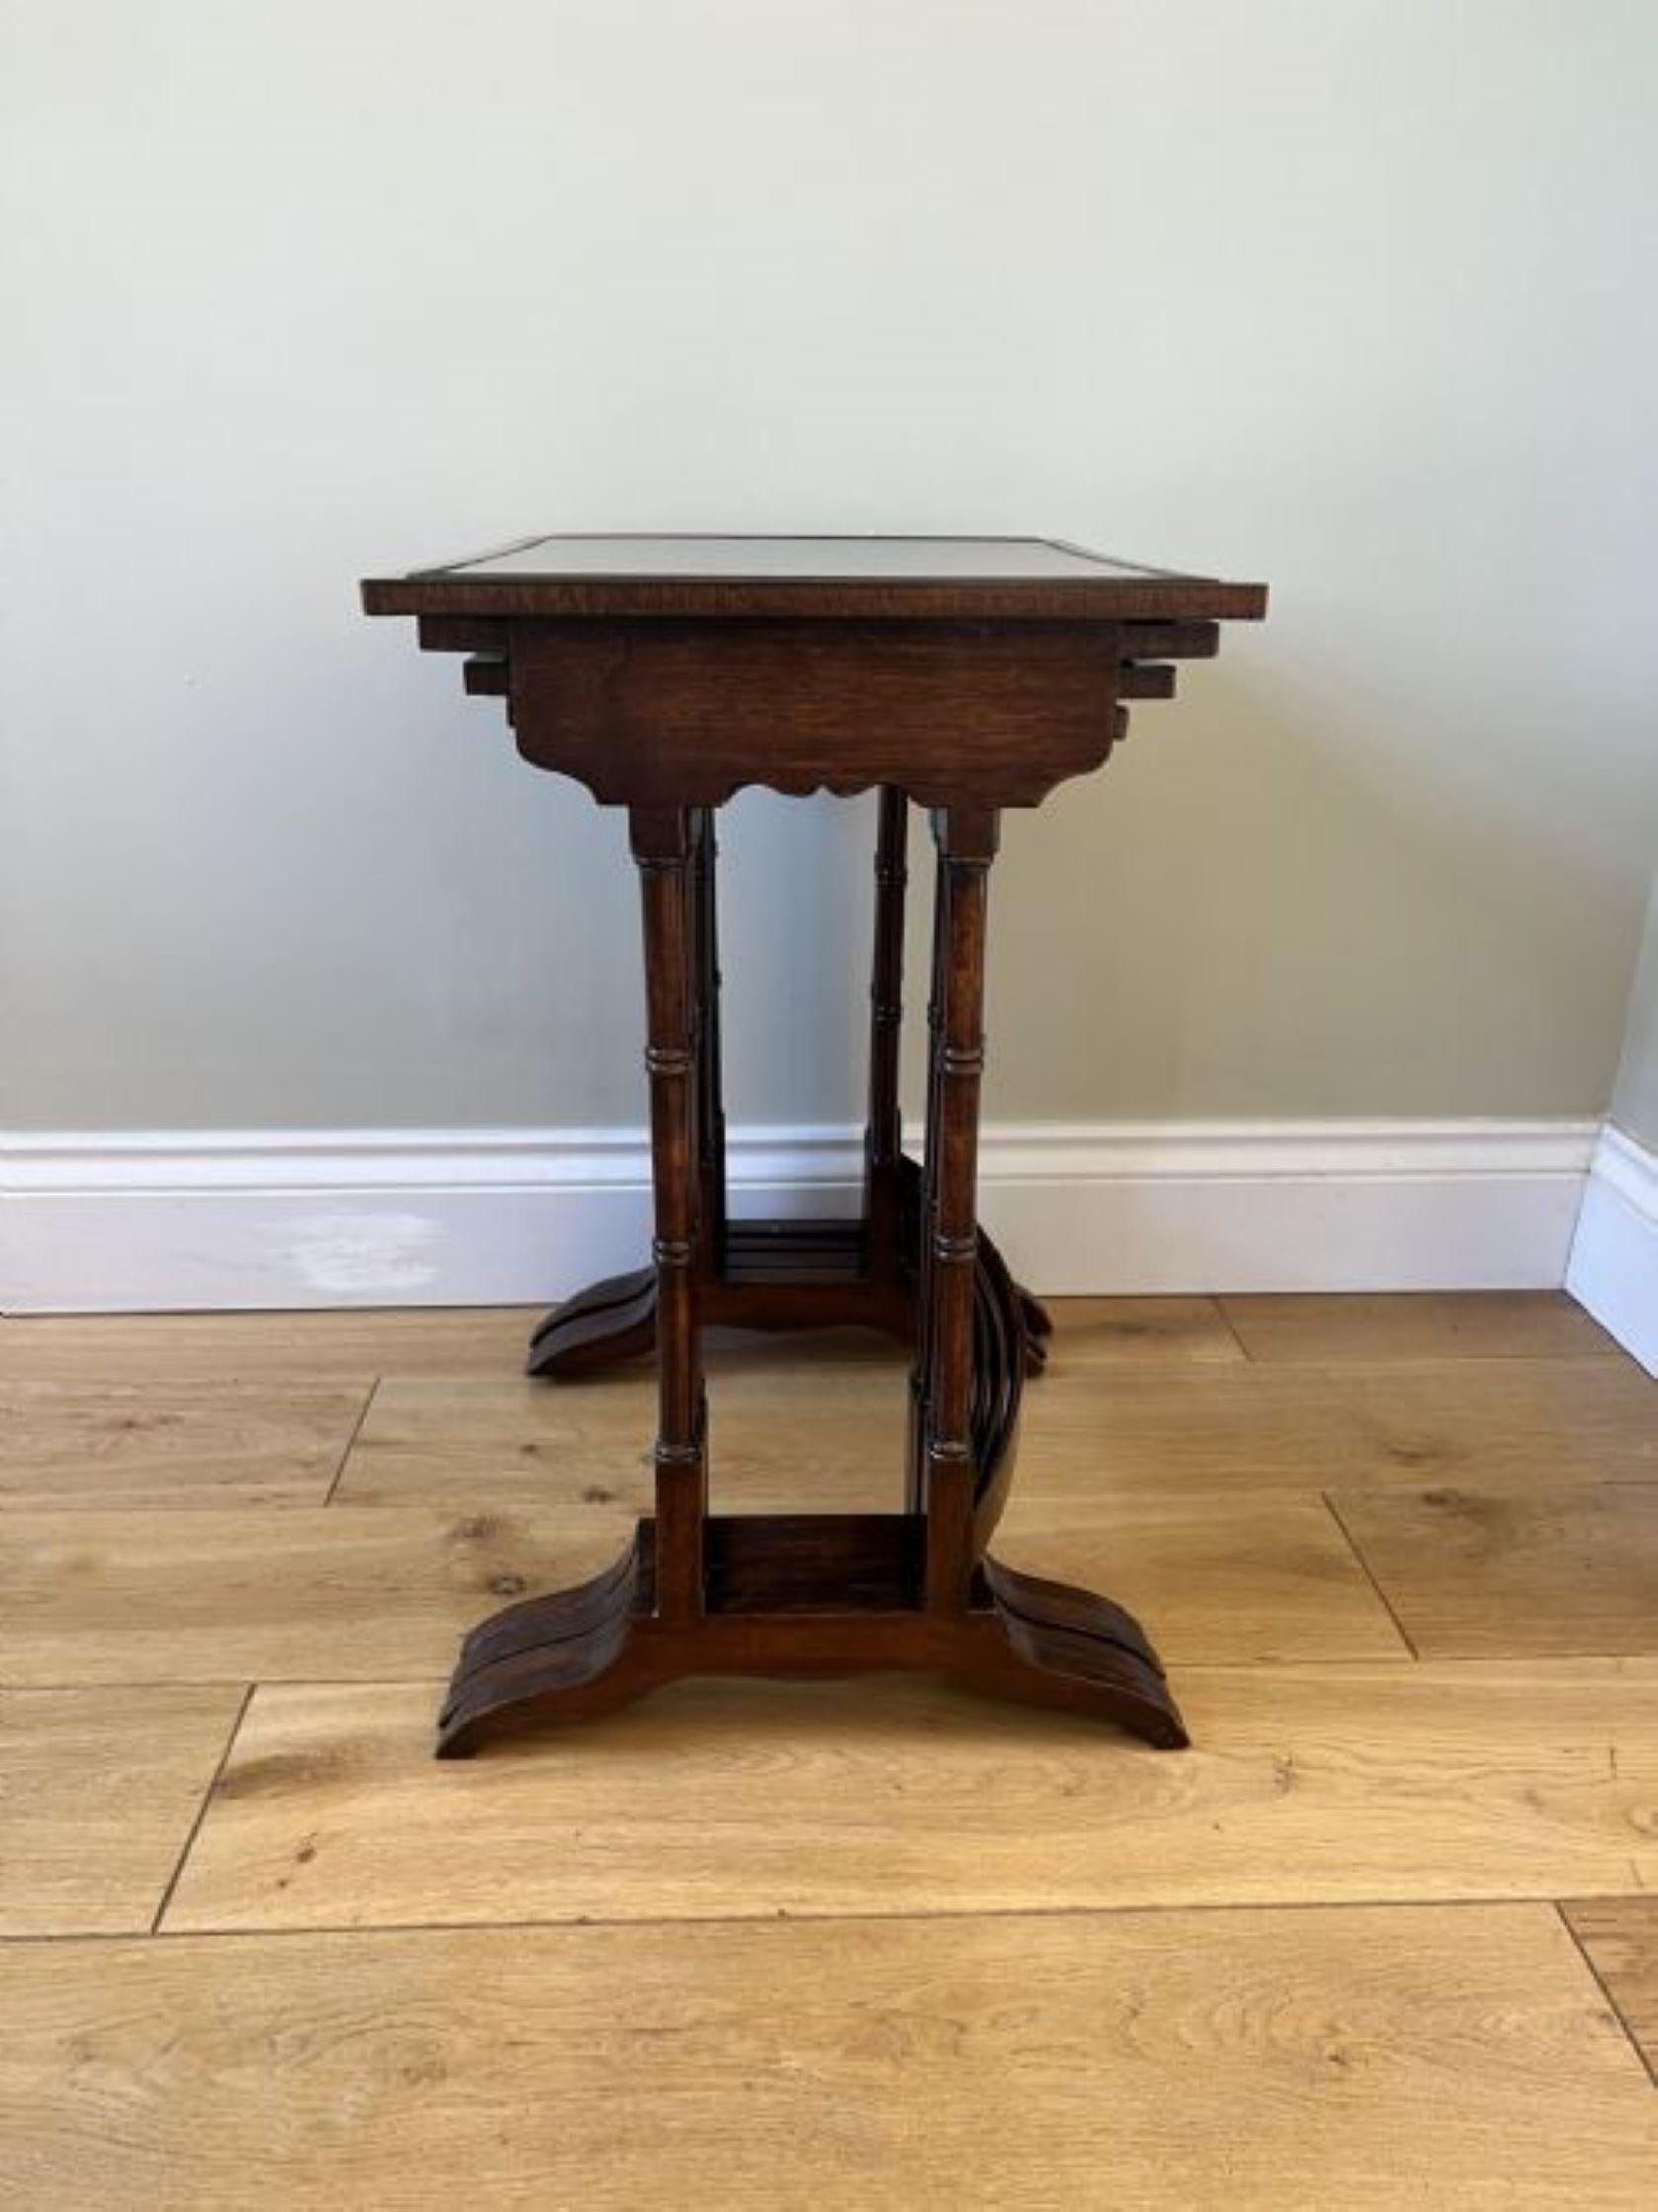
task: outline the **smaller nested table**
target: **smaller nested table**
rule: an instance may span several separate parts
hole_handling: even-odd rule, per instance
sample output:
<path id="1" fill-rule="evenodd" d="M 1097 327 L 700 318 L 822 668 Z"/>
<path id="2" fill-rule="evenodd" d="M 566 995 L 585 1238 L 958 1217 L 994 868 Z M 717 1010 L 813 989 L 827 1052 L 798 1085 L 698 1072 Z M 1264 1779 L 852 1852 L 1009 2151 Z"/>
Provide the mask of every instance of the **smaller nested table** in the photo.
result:
<path id="1" fill-rule="evenodd" d="M 563 536 L 529 539 L 478 559 L 363 585 L 368 613 L 416 616 L 423 648 L 464 654 L 467 691 L 505 698 L 520 753 L 625 810 L 642 888 L 656 1231 L 652 1267 L 594 1285 L 556 1309 L 534 1334 L 529 1370 L 560 1382 L 655 1348 L 660 1380 L 655 1511 L 611 1569 L 582 1585 L 509 1606 L 467 1637 L 439 1722 L 438 1754 L 461 1757 L 503 1730 L 599 1713 L 676 1676 L 715 1673 L 836 1675 L 863 1669 L 927 1668 L 982 1691 L 1097 1715 L 1167 1747 L 1187 1741 L 1177 1706 L 1144 1629 L 1108 1598 L 1008 1570 L 987 1550 L 1009 1490 L 1023 1381 L 1041 1365 L 1050 1322 L 977 1224 L 976 1178 L 987 885 L 1002 808 L 1038 805 L 1060 782 L 1101 766 L 1126 729 L 1128 701 L 1170 697 L 1176 661 L 1217 652 L 1220 620 L 1263 615 L 1265 588 L 1151 570 L 1040 539 Z M 714 812 L 750 783 L 793 794 L 879 790 L 869 1092 L 863 1210 L 858 1220 L 740 1222 L 727 1218 L 720 1071 Z M 699 1340 L 710 1322 L 771 1329 L 864 1323 L 914 1347 L 901 1509 L 888 1514 L 712 1515 L 709 1510 L 709 1427 Z M 937 851 L 924 1156 L 904 1152 L 898 1080 L 907 830 L 911 803 L 928 811 Z"/>

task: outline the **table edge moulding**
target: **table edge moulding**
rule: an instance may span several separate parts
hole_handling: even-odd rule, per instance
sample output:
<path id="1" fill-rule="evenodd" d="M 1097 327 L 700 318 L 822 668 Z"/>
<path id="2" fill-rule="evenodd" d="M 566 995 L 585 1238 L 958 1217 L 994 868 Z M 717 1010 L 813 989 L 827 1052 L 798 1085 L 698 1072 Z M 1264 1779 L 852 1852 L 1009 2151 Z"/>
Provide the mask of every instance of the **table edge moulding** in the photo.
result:
<path id="1" fill-rule="evenodd" d="M 655 1225 L 651 1265 L 592 1286 L 555 1308 L 533 1333 L 529 1373 L 571 1386 L 602 1367 L 655 1353 L 659 1385 L 655 1509 L 613 1565 L 581 1585 L 508 1606 L 466 1637 L 437 1728 L 440 1756 L 465 1756 L 498 1734 L 598 1714 L 682 1675 L 839 1675 L 867 1669 L 924 1668 L 978 1691 L 1100 1716 L 1166 1748 L 1188 1739 L 1153 1647 L 1135 1619 L 1103 1596 L 1011 1571 L 987 1549 L 1011 1481 L 1022 1389 L 1043 1365 L 1051 1322 L 977 1224 L 976 1179 L 987 897 L 1001 809 L 1039 804 L 1058 783 L 1100 767 L 1125 733 L 1130 702 L 1172 697 L 1176 662 L 1217 653 L 1221 621 L 1262 617 L 1266 588 L 1133 566 L 1052 539 L 582 535 L 523 539 L 492 555 L 362 585 L 368 613 L 416 617 L 423 649 L 463 655 L 466 691 L 503 700 L 521 755 L 626 810 L 642 899 Z M 791 794 L 878 790 L 868 1088 L 862 1211 L 854 1220 L 734 1221 L 727 1216 L 720 1052 L 716 809 L 749 784 Z M 711 1324 L 770 1329 L 867 1325 L 910 1347 L 908 1444 L 891 1514 L 710 1514 L 709 1421 L 699 1338 Z M 919 1160 L 905 1150 L 898 1095 L 904 929 L 910 805 L 928 811 L 935 854 L 925 1143 Z"/>

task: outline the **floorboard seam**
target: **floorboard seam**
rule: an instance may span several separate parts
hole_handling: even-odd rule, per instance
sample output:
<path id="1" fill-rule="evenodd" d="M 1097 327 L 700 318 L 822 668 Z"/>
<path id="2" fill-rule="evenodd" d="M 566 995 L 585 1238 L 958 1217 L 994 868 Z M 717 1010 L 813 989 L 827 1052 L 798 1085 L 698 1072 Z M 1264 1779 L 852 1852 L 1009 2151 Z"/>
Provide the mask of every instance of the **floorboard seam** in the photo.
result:
<path id="1" fill-rule="evenodd" d="M 325 1508 L 333 1503 L 353 1452 L 360 1435 L 383 1379 L 377 1375 L 372 1381 L 347 1441 L 327 1490 L 321 1502 Z"/>
<path id="2" fill-rule="evenodd" d="M 153 1937 L 159 1935 L 163 1919 L 170 1906 L 186 1863 L 200 1830 L 215 1791 L 226 1769 L 252 1699 L 257 1684 L 248 1682 L 224 1744 L 151 1922 L 149 1936 Z"/>
<path id="3" fill-rule="evenodd" d="M 666 1929 L 806 1927 L 992 1921 L 1066 1920 L 1114 1921 L 1140 1917 L 1204 1915 L 1215 1916 L 1360 1912 L 1489 1912 L 1508 1908 L 1561 1910 L 1553 1894 L 1452 1897 L 1277 1900 L 1273 1902 L 1195 1902 L 1104 1906 L 1003 1907 L 832 1912 L 779 1911 L 700 1915 L 617 1916 L 489 1921 L 424 1921 L 256 1926 L 172 1927 L 155 1931 L 65 1931 L 0 1935 L 0 1952 L 11 1946 L 91 1943 L 209 1941 L 337 1936 L 524 1933 L 539 1931 L 661 1931 Z M 1626 1893 L 1609 1891 L 1604 1899 L 1580 1891 L 1586 1902 L 1620 1901 Z"/>
<path id="4" fill-rule="evenodd" d="M 1421 1654 L 1342 1517 L 1328 1489 L 1319 1492 L 1326 1508 L 1379 1601 L 1382 1606 L 1412 1659 L 1420 1662 Z"/>
<path id="5" fill-rule="evenodd" d="M 1597 1966 L 1590 1950 L 1579 1935 L 1563 1903 L 1556 1900 L 1554 1909 L 1567 1936 L 1652 2085 L 1658 2090 L 1658 2059 L 1649 2056 L 1609 1985 Z"/>
<path id="6" fill-rule="evenodd" d="M 320 1923 L 301 1925 L 177 1925 L 157 1931 L 154 1939 L 163 1943 L 187 1938 L 235 1939 L 280 1937 L 582 1930 L 640 1931 L 708 1928 L 819 1927 L 952 1922 L 1080 1920 L 1109 1921 L 1168 1915 L 1258 1916 L 1287 1913 L 1540 1911 L 1551 1914 L 1559 1910 L 1555 1895 L 1540 1892 L 1518 1895 L 1500 1893 L 1457 1898 L 1412 1897 L 1159 1903 L 927 1909 L 822 1911 L 780 1909 L 701 1915 L 598 1915 L 495 1921 L 447 1920 Z M 130 1937 L 66 1934 L 11 1937 L 11 1941 L 126 1940 Z"/>
<path id="7" fill-rule="evenodd" d="M 1218 1295 L 1212 1295 L 1210 1301 L 1224 1327 L 1235 1345 L 1244 1364 L 1252 1365 L 1261 1364 L 1254 1360 L 1245 1341 L 1227 1309 L 1225 1300 Z"/>

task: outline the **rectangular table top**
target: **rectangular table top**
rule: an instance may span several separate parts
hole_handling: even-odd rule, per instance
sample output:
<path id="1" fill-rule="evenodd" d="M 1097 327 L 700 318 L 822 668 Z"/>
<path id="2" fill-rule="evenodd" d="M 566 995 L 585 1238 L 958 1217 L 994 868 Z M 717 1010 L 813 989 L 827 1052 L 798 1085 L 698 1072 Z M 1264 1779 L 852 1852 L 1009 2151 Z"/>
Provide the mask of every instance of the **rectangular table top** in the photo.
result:
<path id="1" fill-rule="evenodd" d="M 1257 618 L 1265 612 L 1266 588 L 1132 564 L 1055 539 L 1036 537 L 661 534 L 558 534 L 524 539 L 473 558 L 363 584 L 364 608 L 372 614 L 557 615 L 807 615 L 831 617 L 1157 619 Z"/>

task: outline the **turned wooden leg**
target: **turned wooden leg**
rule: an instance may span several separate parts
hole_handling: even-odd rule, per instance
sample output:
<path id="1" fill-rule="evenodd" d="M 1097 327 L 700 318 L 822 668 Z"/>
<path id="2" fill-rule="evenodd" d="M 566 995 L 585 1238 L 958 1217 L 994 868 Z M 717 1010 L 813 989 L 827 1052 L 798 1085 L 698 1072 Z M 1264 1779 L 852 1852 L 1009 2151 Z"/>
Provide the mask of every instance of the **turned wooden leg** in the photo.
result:
<path id="1" fill-rule="evenodd" d="M 765 1329 L 861 1324 L 912 1342 L 916 1310 L 916 1165 L 904 1155 L 899 1098 L 908 797 L 893 786 L 879 791 L 869 1062 L 869 1106 L 864 1143 L 864 1203 L 861 1221 L 728 1221 L 722 1081 L 715 812 L 689 810 L 689 862 L 699 1211 L 696 1271 L 705 1322 Z M 569 1382 L 652 1353 L 657 1341 L 658 1271 L 652 1265 L 592 1284 L 550 1311 L 533 1331 L 526 1367 L 531 1376 Z M 1026 1371 L 1038 1372 L 1043 1362 L 1047 1316 L 1029 1294 L 1020 1293 Z"/>
<path id="2" fill-rule="evenodd" d="M 694 925 L 689 881 L 691 823 L 686 811 L 633 809 L 629 834 L 642 885 L 655 1223 L 659 1418 L 655 1456 L 657 1510 L 657 1604 L 666 1617 L 682 1620 L 702 1613 L 704 1601 L 703 1530 L 707 1509 L 705 1446 L 706 1411 L 696 1307 L 698 1161 L 693 1003 Z"/>
<path id="3" fill-rule="evenodd" d="M 718 1279 L 724 1272 L 727 1236 L 726 1140 L 723 1093 L 717 902 L 717 843 L 715 810 L 703 807 L 693 814 L 692 889 L 695 991 L 693 1019 L 697 1070 L 699 1220 L 698 1274 L 705 1281 Z"/>
<path id="4" fill-rule="evenodd" d="M 903 790 L 883 786 L 878 793 L 878 827 L 874 868 L 876 886 L 873 958 L 870 990 L 869 1098 L 864 1145 L 864 1205 L 867 1270 L 872 1276 L 895 1277 L 902 1266 L 902 1119 L 899 1099 L 908 802 Z"/>
<path id="5" fill-rule="evenodd" d="M 941 976 L 948 888 L 941 856 L 936 860 L 926 1025 L 928 1046 L 923 1156 L 915 1186 L 914 1292 L 916 1306 L 915 1355 L 910 1369 L 906 1502 L 907 1511 L 919 1515 L 925 1506 L 925 1399 L 930 1370 L 934 1316 L 932 1249 L 936 1218 L 938 1074 L 942 989 Z"/>
<path id="6" fill-rule="evenodd" d="M 725 1131 L 722 1091 L 717 914 L 717 841 L 713 809 L 690 810 L 688 878 L 693 955 L 691 1020 L 696 1067 L 697 1145 L 696 1167 L 700 1224 L 696 1269 L 705 1286 L 717 1282 L 723 1273 L 727 1240 Z M 571 1380 L 651 1353 L 657 1341 L 658 1271 L 654 1265 L 592 1284 L 548 1312 L 533 1331 L 526 1368 L 529 1375 Z"/>
<path id="7" fill-rule="evenodd" d="M 607 1710 L 667 1677 L 652 1635 L 679 1638 L 701 1625 L 706 1609 L 706 1411 L 697 1306 L 699 1214 L 707 1156 L 700 1144 L 697 1046 L 706 1014 L 706 939 L 691 860 L 701 829 L 684 809 L 633 809 L 629 838 L 641 881 L 655 1224 L 654 1323 L 659 1379 L 655 1515 L 614 1566 L 583 1585 L 509 1607 L 468 1635 L 439 1722 L 438 1755 L 465 1758 L 489 1735 L 540 1716 L 573 1720 Z"/>
<path id="8" fill-rule="evenodd" d="M 926 1602 L 934 1611 L 961 1612 L 967 1605 L 975 1560 L 973 1542 L 976 1473 L 971 1423 L 974 1375 L 974 1307 L 978 1251 L 976 1167 L 980 1093 L 984 1060 L 983 1007 L 987 876 L 996 846 L 997 819 L 991 810 L 949 808 L 936 814 L 942 918 L 936 942 L 930 1113 L 926 1148 L 930 1203 L 924 1232 L 926 1358 L 919 1399 L 920 1487 L 927 1520 Z"/>

